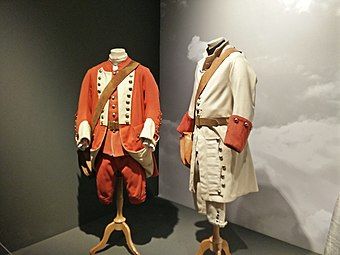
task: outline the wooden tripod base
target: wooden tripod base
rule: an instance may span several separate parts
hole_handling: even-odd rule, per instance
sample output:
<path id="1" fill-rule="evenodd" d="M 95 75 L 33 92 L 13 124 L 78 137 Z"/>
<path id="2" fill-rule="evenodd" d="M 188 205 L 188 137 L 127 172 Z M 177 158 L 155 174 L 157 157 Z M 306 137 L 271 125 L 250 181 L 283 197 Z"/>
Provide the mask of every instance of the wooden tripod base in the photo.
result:
<path id="1" fill-rule="evenodd" d="M 126 219 L 125 216 L 124 218 L 122 213 L 123 209 L 123 182 L 122 177 L 118 177 L 117 186 L 117 214 L 113 222 L 107 225 L 104 232 L 104 235 L 99 243 L 90 250 L 90 255 L 93 255 L 98 251 L 104 248 L 110 236 L 113 231 L 122 231 L 124 234 L 126 241 L 128 247 L 132 254 L 136 255 L 140 255 L 133 243 L 131 236 L 131 232 L 129 227 L 126 222 L 125 223 Z"/>
<path id="2" fill-rule="evenodd" d="M 200 244 L 199 251 L 195 254 L 198 255 L 203 255 L 207 250 L 211 250 L 213 252 L 217 255 L 222 255 L 222 251 L 225 255 L 231 255 L 227 241 L 221 238 L 219 229 L 220 230 L 219 226 L 214 225 L 213 228 L 213 236 L 207 239 L 203 240 Z"/>

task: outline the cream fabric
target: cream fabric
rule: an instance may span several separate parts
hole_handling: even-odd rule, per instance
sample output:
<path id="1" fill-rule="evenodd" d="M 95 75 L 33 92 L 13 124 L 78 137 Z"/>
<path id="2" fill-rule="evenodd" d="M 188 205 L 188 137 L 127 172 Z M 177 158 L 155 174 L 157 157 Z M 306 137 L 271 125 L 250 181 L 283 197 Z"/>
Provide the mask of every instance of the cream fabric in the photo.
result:
<path id="1" fill-rule="evenodd" d="M 77 146 L 83 138 L 87 138 L 90 142 L 91 140 L 91 127 L 88 121 L 86 119 L 79 124 L 78 133 L 78 135 Z"/>
<path id="2" fill-rule="evenodd" d="M 195 127 L 193 137 L 193 146 L 191 163 L 189 188 L 196 196 L 196 204 L 198 209 L 208 214 L 208 218 L 211 223 L 216 224 L 214 215 L 216 211 L 221 210 L 220 215 L 225 213 L 224 206 L 217 204 L 230 202 L 241 196 L 251 192 L 258 192 L 258 187 L 251 155 L 248 144 L 242 152 L 238 153 L 225 146 L 223 142 L 227 129 L 227 125 L 212 128 L 204 127 L 199 128 Z M 199 60 L 195 74 L 195 80 L 193 92 L 188 112 L 190 117 L 198 116 L 204 118 L 210 118 L 227 117 L 233 114 L 239 115 L 251 121 L 253 120 L 255 103 L 255 88 L 257 80 L 255 73 L 242 53 L 236 52 L 230 55 L 220 66 L 212 76 L 198 100 L 196 106 L 194 101 L 199 82 L 204 72 L 202 69 L 205 59 Z M 226 42 L 219 47 L 224 47 L 223 52 L 232 46 Z M 215 202 L 210 204 L 210 210 L 202 210 L 207 206 L 206 201 Z M 219 221 L 218 225 L 222 226 L 227 223 Z"/>
<path id="3" fill-rule="evenodd" d="M 97 88 L 98 98 L 99 98 L 101 94 L 107 86 L 110 81 L 111 81 L 112 77 L 112 72 L 103 71 L 105 70 L 103 68 L 99 68 L 97 72 Z M 100 117 L 100 124 L 103 125 L 107 126 L 108 122 L 109 100 L 105 105 Z"/>
<path id="4" fill-rule="evenodd" d="M 339 255 L 340 253 L 340 192 L 334 209 L 334 210 L 328 235 L 324 255 Z"/>
<path id="5" fill-rule="evenodd" d="M 154 139 L 155 133 L 155 125 L 154 121 L 150 118 L 147 118 L 144 123 L 143 129 L 142 130 L 140 134 L 140 138 L 144 139 L 143 144 L 149 147 L 154 151 L 158 141 Z"/>
<path id="6" fill-rule="evenodd" d="M 132 95 L 134 85 L 134 81 L 135 71 L 132 71 L 118 86 L 118 104 L 119 124 L 130 124 L 131 122 L 131 115 Z"/>
<path id="7" fill-rule="evenodd" d="M 130 124 L 131 120 L 131 113 L 132 97 L 132 93 L 134 85 L 134 81 L 135 71 L 133 71 L 119 84 L 117 89 L 118 91 L 118 100 L 119 124 Z M 101 68 L 97 71 L 97 86 L 98 98 L 112 79 L 112 72 L 108 72 Z M 108 122 L 109 101 L 106 103 L 100 118 L 100 124 L 107 126 Z"/>
<path id="8" fill-rule="evenodd" d="M 129 155 L 134 159 L 144 168 L 146 173 L 146 177 L 150 177 L 153 175 L 154 167 L 154 163 L 152 153 L 152 149 L 146 147 L 136 152 L 132 151 L 128 151 Z"/>

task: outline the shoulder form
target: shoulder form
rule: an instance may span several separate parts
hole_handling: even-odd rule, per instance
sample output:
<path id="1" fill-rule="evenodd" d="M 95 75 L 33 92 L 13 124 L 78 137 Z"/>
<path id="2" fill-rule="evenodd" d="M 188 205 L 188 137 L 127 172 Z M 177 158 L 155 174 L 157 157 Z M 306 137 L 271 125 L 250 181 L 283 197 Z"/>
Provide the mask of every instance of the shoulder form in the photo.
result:
<path id="1" fill-rule="evenodd" d="M 145 66 L 140 63 L 139 64 L 137 68 L 138 69 L 141 71 L 145 72 L 146 71 L 150 71 L 150 69 L 149 68 Z"/>

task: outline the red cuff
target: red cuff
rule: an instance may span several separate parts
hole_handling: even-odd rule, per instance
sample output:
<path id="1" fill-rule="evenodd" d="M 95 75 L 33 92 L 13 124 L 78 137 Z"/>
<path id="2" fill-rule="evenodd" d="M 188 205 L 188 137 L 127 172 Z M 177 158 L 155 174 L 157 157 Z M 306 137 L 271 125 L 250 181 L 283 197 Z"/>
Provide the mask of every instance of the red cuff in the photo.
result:
<path id="1" fill-rule="evenodd" d="M 247 142 L 248 137 L 250 132 L 252 128 L 252 123 L 248 120 L 247 119 L 237 115 L 231 115 L 229 118 L 226 136 L 224 142 L 225 145 L 234 150 L 240 153 L 244 148 Z"/>
<path id="2" fill-rule="evenodd" d="M 182 134 L 184 133 L 182 132 L 193 132 L 194 130 L 194 119 L 190 118 L 190 115 L 189 117 L 188 112 L 186 112 L 183 117 L 178 127 L 177 126 L 177 131 Z"/>

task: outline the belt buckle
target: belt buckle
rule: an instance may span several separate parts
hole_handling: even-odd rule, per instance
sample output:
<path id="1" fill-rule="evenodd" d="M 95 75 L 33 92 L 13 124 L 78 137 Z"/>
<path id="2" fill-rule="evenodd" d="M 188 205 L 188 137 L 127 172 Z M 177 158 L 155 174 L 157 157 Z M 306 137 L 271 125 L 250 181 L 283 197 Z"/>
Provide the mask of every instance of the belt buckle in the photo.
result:
<path id="1" fill-rule="evenodd" d="M 119 130 L 119 125 L 117 121 L 111 121 L 107 124 L 109 124 L 108 127 L 109 125 L 109 130 L 112 130 L 110 131 L 115 132 Z"/>

